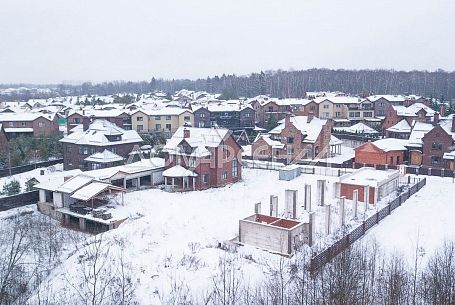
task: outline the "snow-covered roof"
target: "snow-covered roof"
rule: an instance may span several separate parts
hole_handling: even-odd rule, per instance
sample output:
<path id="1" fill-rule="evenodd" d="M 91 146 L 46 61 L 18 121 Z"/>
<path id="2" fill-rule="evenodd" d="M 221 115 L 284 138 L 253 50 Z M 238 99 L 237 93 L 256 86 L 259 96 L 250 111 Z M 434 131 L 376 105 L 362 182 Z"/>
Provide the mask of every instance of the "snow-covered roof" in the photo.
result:
<path id="1" fill-rule="evenodd" d="M 121 189 L 123 188 L 116 187 L 110 184 L 101 182 L 94 181 L 85 186 L 84 186 L 76 191 L 72 196 L 71 194 L 71 198 L 80 200 L 85 201 L 87 201 L 93 198 L 99 194 L 109 189 L 123 190 Z"/>
<path id="2" fill-rule="evenodd" d="M 386 130 L 388 131 L 398 133 L 410 133 L 411 131 L 411 127 L 407 121 L 408 120 L 403 119 L 400 121 Z"/>
<path id="3" fill-rule="evenodd" d="M 168 177 L 196 177 L 199 175 L 198 174 L 194 172 L 179 165 L 177 165 L 168 169 L 163 172 L 163 176 Z"/>
<path id="4" fill-rule="evenodd" d="M 367 97 L 367 99 L 373 102 L 374 102 L 382 98 L 390 102 L 403 102 L 406 100 L 405 96 L 401 95 L 375 95 Z"/>
<path id="5" fill-rule="evenodd" d="M 358 97 L 346 96 L 331 96 L 327 97 L 317 97 L 313 100 L 312 101 L 318 104 L 327 101 L 331 102 L 335 104 L 358 104 L 364 101 L 366 101 L 365 100 Z"/>
<path id="6" fill-rule="evenodd" d="M 434 127 L 431 123 L 427 123 L 418 121 L 415 121 L 413 125 L 411 133 L 408 142 L 408 146 L 415 147 L 422 147 L 423 144 L 422 139 L 425 135 L 428 132 L 434 128 Z"/>
<path id="7" fill-rule="evenodd" d="M 19 127 L 9 127 L 4 129 L 5 133 L 22 133 L 33 132 L 33 128 Z"/>
<path id="8" fill-rule="evenodd" d="M 444 153 L 443 158 L 443 159 L 448 160 L 455 160 L 455 151 L 451 151 L 453 152 L 448 152 Z"/>
<path id="9" fill-rule="evenodd" d="M 277 148 L 281 149 L 284 148 L 285 145 L 279 141 L 273 140 L 270 137 L 270 135 L 261 135 L 260 138 L 262 138 L 267 144 L 273 148 Z"/>
<path id="10" fill-rule="evenodd" d="M 162 158 L 152 158 L 150 159 L 144 159 L 137 162 L 132 163 L 118 166 L 105 168 L 101 169 L 92 170 L 84 172 L 84 175 L 86 175 L 102 180 L 108 179 L 119 173 L 123 173 L 127 175 L 163 168 L 164 168 L 165 164 L 165 160 Z"/>
<path id="11" fill-rule="evenodd" d="M 205 128 L 187 127 L 181 126 L 167 142 L 165 146 L 163 147 L 163 151 L 175 151 L 183 139 L 192 147 L 195 148 L 199 146 L 210 147 L 214 148 L 219 146 L 221 142 L 226 136 L 229 132 L 229 129 L 217 128 Z M 188 130 L 190 134 L 189 138 L 184 138 L 184 128 Z"/>
<path id="12" fill-rule="evenodd" d="M 373 144 L 380 149 L 386 152 L 393 151 L 403 151 L 407 150 L 406 145 L 408 145 L 408 140 L 392 138 L 384 138 L 386 139 L 382 139 L 372 142 L 372 144 Z"/>
<path id="13" fill-rule="evenodd" d="M 315 117 L 308 123 L 308 116 L 291 116 L 290 121 L 295 127 L 301 131 L 303 135 L 306 135 L 304 142 L 313 143 L 316 141 L 323 127 L 327 122 L 327 120 L 320 119 Z M 285 119 L 278 121 L 280 125 L 276 127 L 269 132 L 271 134 L 280 134 L 285 127 Z"/>
<path id="14" fill-rule="evenodd" d="M 377 170 L 368 167 L 364 167 L 355 171 L 352 173 L 347 174 L 340 177 L 340 182 L 343 183 L 357 185 L 374 187 L 376 188 L 386 182 L 399 177 L 399 170 Z"/>
<path id="15" fill-rule="evenodd" d="M 112 123 L 105 120 L 95 120 L 88 128 L 86 131 L 77 131 L 70 134 L 66 137 L 59 141 L 67 143 L 72 143 L 78 145 L 82 145 L 105 146 L 122 144 L 129 143 L 138 143 L 142 142 L 142 139 L 135 130 L 125 130 Z M 110 141 L 106 136 L 119 136 L 122 138 L 118 141 Z"/>
<path id="16" fill-rule="evenodd" d="M 51 114 L 44 114 L 40 112 L 25 112 L 17 113 L 4 112 L 0 113 L 0 122 L 17 121 L 22 121 L 20 122 L 29 121 L 33 121 L 41 117 L 50 121 L 52 121 L 55 117 L 55 113 Z"/>
<path id="17" fill-rule="evenodd" d="M 67 193 L 69 194 L 73 193 L 82 187 L 88 184 L 94 180 L 94 178 L 90 176 L 82 174 L 75 176 L 65 182 L 56 189 L 56 191 L 63 193 Z"/>
<path id="18" fill-rule="evenodd" d="M 419 111 L 423 109 L 426 113 L 426 116 L 433 116 L 435 112 L 434 110 L 425 105 L 421 103 L 415 103 L 407 107 L 405 106 L 398 106 L 392 105 L 393 109 L 396 111 L 398 116 L 409 116 L 413 117 L 416 116 Z"/>
<path id="19" fill-rule="evenodd" d="M 339 145 L 343 144 L 343 141 L 332 135 L 331 134 L 330 145 Z"/>
<path id="20" fill-rule="evenodd" d="M 79 169 L 75 169 L 73 170 L 66 171 L 60 172 L 56 172 L 51 174 L 43 175 L 39 175 L 32 177 L 35 178 L 39 183 L 33 186 L 37 189 L 42 189 L 52 191 L 56 191 L 58 187 L 64 183 L 65 177 L 73 177 L 83 172 Z"/>
<path id="21" fill-rule="evenodd" d="M 123 161 L 123 157 L 120 156 L 106 149 L 102 152 L 98 152 L 84 159 L 86 161 L 100 163 L 109 163 L 114 162 Z"/>
<path id="22" fill-rule="evenodd" d="M 337 131 L 342 131 L 355 134 L 376 134 L 379 132 L 374 129 L 368 126 L 361 122 L 349 127 L 334 127 L 333 129 Z"/>

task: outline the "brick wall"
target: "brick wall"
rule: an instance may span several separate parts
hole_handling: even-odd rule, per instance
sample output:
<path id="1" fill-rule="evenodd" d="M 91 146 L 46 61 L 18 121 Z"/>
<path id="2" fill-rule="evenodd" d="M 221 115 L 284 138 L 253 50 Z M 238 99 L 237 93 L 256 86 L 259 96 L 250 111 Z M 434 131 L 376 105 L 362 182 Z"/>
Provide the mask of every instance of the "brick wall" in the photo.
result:
<path id="1" fill-rule="evenodd" d="M 31 191 L 33 192 L 28 192 L 6 197 L 0 197 L 0 211 L 5 211 L 14 208 L 37 203 L 39 199 L 39 192 L 37 191 Z"/>
<path id="2" fill-rule="evenodd" d="M 422 165 L 429 167 L 436 168 L 444 168 L 444 163 L 442 158 L 445 152 L 449 152 L 450 151 L 449 147 L 451 147 L 453 143 L 452 137 L 441 127 L 437 125 L 422 138 L 423 144 L 423 150 Z M 439 158 L 439 163 L 435 163 L 432 161 L 432 157 L 436 157 Z M 437 144 L 433 148 L 433 143 Z"/>
<path id="3" fill-rule="evenodd" d="M 361 146 L 355 149 L 355 162 L 365 164 L 382 164 L 395 165 L 402 164 L 404 160 L 405 156 L 405 151 L 392 151 L 386 152 L 378 148 L 372 143 L 366 143 Z"/>
<path id="4" fill-rule="evenodd" d="M 355 185 L 351 184 L 341 183 L 340 188 L 340 196 L 345 196 L 348 200 L 353 200 L 353 192 L 354 190 L 358 190 L 358 201 L 360 202 L 364 202 L 364 198 L 365 194 L 364 190 L 364 186 Z M 369 187 L 369 203 L 373 205 L 374 201 L 375 188 L 371 187 Z"/>

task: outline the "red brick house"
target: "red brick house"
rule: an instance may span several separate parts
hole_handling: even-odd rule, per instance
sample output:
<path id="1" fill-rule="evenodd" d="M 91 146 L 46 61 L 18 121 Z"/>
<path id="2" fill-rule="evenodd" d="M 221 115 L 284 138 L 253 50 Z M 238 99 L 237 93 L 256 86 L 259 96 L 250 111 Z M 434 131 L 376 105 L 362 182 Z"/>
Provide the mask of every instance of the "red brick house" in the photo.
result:
<path id="1" fill-rule="evenodd" d="M 130 154 L 136 146 L 140 145 L 143 141 L 136 131 L 132 130 L 125 130 L 110 122 L 103 120 L 95 120 L 90 125 L 72 133 L 60 140 L 63 146 L 64 169 L 69 170 L 73 169 L 90 170 L 105 167 L 108 165 L 118 165 L 120 160 L 125 160 L 129 158 Z M 106 149 L 111 153 L 105 153 Z M 96 162 L 97 159 L 101 161 Z"/>
<path id="2" fill-rule="evenodd" d="M 433 122 L 434 127 L 422 137 L 422 165 L 427 167 L 436 168 L 446 168 L 450 169 L 454 165 L 447 157 L 454 151 L 455 131 L 455 115 L 453 115 L 451 119 Z M 446 161 L 444 158 L 446 154 Z"/>
<path id="3" fill-rule="evenodd" d="M 184 191 L 191 190 L 198 190 L 222 186 L 240 181 L 242 177 L 241 158 L 241 147 L 235 140 L 231 132 L 227 129 L 213 128 L 197 128 L 184 126 L 179 128 L 163 148 L 166 169 L 163 173 L 166 188 L 170 190 Z"/>
<path id="4" fill-rule="evenodd" d="M 386 114 L 383 125 L 383 130 L 387 130 L 397 124 L 402 120 L 406 120 L 409 125 L 411 125 L 413 121 L 430 122 L 436 111 L 421 103 L 415 103 L 407 107 L 405 106 L 401 106 L 389 105 L 386 109 Z"/>
<path id="5" fill-rule="evenodd" d="M 330 153 L 330 147 L 331 131 L 332 125 L 331 120 L 324 120 L 317 118 L 312 115 L 308 116 L 292 116 L 288 115 L 284 120 L 280 121 L 280 125 L 273 129 L 266 135 L 258 137 L 252 145 L 252 155 L 254 159 L 272 159 L 274 158 L 285 159 L 289 162 L 296 161 L 303 159 L 326 158 Z"/>
<path id="6" fill-rule="evenodd" d="M 89 109 L 85 110 L 72 111 L 68 113 L 67 120 L 67 125 L 68 131 L 80 124 L 86 124 L 97 119 L 109 121 L 110 122 L 125 130 L 132 130 L 131 117 L 128 110 L 121 109 L 99 110 Z"/>
<path id="7" fill-rule="evenodd" d="M 286 114 L 291 112 L 292 108 L 289 104 L 282 103 L 278 100 L 270 99 L 267 97 L 263 97 L 258 99 L 251 102 L 252 107 L 255 111 L 255 121 L 256 125 L 263 128 L 267 128 L 273 122 L 277 122 L 283 119 L 286 115 Z"/>
<path id="8" fill-rule="evenodd" d="M 369 142 L 355 148 L 355 163 L 369 164 L 392 165 L 396 165 L 403 164 L 406 158 L 407 154 L 407 148 L 404 146 L 407 144 L 407 140 L 391 138 L 383 139 L 373 142 Z"/>
<path id="9" fill-rule="evenodd" d="M 35 113 L 28 112 L 24 113 L 0 113 L 0 122 L 3 126 L 5 132 L 8 136 L 9 139 L 17 137 L 23 135 L 28 136 L 39 137 L 43 135 L 53 135 L 59 133 L 58 116 L 55 114 L 51 114 Z"/>

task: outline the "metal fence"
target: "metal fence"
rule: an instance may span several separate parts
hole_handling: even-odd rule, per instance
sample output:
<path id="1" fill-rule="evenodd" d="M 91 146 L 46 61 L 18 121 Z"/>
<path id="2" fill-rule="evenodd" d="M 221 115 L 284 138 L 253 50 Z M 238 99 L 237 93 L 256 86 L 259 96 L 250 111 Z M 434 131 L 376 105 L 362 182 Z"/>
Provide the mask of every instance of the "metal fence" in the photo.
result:
<path id="1" fill-rule="evenodd" d="M 310 272 L 313 274 L 317 272 L 323 266 L 363 236 L 364 236 L 366 232 L 386 217 L 391 214 L 391 212 L 403 203 L 411 196 L 420 190 L 424 186 L 426 185 L 426 179 L 424 178 L 402 193 L 383 208 L 376 213 L 365 220 L 356 228 L 326 249 L 311 258 L 310 267 Z"/>

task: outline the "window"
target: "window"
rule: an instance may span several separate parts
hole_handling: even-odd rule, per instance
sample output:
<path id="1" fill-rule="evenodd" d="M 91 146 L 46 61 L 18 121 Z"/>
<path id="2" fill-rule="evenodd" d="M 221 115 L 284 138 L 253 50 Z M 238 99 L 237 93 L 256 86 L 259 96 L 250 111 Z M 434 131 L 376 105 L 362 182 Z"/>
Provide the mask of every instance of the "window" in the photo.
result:
<path id="1" fill-rule="evenodd" d="M 205 122 L 203 121 L 199 121 L 198 123 L 198 127 L 202 128 L 205 127 Z"/>
<path id="2" fill-rule="evenodd" d="M 171 129 L 171 124 L 166 124 L 166 129 L 170 131 Z"/>
<path id="3" fill-rule="evenodd" d="M 397 164 L 400 164 L 400 157 L 398 156 L 397 155 L 396 160 Z"/>
<path id="4" fill-rule="evenodd" d="M 323 112 L 323 117 L 325 118 L 329 118 L 329 112 Z"/>
<path id="5" fill-rule="evenodd" d="M 117 152 L 116 147 L 112 147 L 109 149 L 112 153 L 116 153 Z"/>
<path id="6" fill-rule="evenodd" d="M 232 177 L 237 177 L 238 173 L 238 164 L 237 160 L 232 160 Z"/>
<path id="7" fill-rule="evenodd" d="M 431 156 L 431 163 L 434 164 L 440 164 L 440 160 L 442 159 L 438 156 Z"/>
<path id="8" fill-rule="evenodd" d="M 196 166 L 196 158 L 189 158 L 189 167 L 195 168 Z"/>
<path id="9" fill-rule="evenodd" d="M 273 106 L 269 106 L 268 108 L 268 112 L 273 112 Z"/>
<path id="10" fill-rule="evenodd" d="M 203 177 L 203 183 L 208 183 L 209 179 L 207 178 L 209 178 L 208 175 L 209 174 L 204 174 Z"/>
<path id="11" fill-rule="evenodd" d="M 161 116 L 157 115 L 159 116 L 155 116 L 155 120 L 161 120 Z"/>
<path id="12" fill-rule="evenodd" d="M 44 122 L 40 122 L 39 121 L 38 126 L 41 128 L 45 127 L 45 123 Z"/>
<path id="13" fill-rule="evenodd" d="M 90 148 L 90 154 L 94 154 L 96 151 L 94 147 Z"/>
<path id="14" fill-rule="evenodd" d="M 315 110 L 315 106 L 313 105 L 311 105 L 310 108 L 310 110 Z"/>
<path id="15" fill-rule="evenodd" d="M 294 142 L 294 138 L 292 137 L 287 137 L 287 143 L 289 144 L 293 144 Z"/>
<path id="16" fill-rule="evenodd" d="M 335 115 L 335 117 L 340 117 L 341 116 L 341 112 L 336 112 Z"/>
<path id="17" fill-rule="evenodd" d="M 70 153 L 72 152 L 72 146 L 71 145 L 67 145 L 66 150 L 69 154 Z"/>
<path id="18" fill-rule="evenodd" d="M 288 146 L 287 149 L 287 155 L 293 155 L 294 153 L 294 148 L 292 146 Z"/>
<path id="19" fill-rule="evenodd" d="M 14 127 L 14 122 L 9 122 L 9 127 Z"/>
<path id="20" fill-rule="evenodd" d="M 391 156 L 390 159 L 390 164 L 393 164 L 393 156 Z"/>
<path id="21" fill-rule="evenodd" d="M 245 116 L 246 117 L 250 118 L 248 117 L 250 117 L 250 113 L 246 113 Z"/>
<path id="22" fill-rule="evenodd" d="M 221 179 L 223 180 L 227 180 L 227 171 L 223 171 L 221 175 Z"/>
<path id="23" fill-rule="evenodd" d="M 340 104 L 336 104 L 336 108 L 341 108 L 341 105 Z"/>
<path id="24" fill-rule="evenodd" d="M 88 147 L 83 147 L 83 154 L 86 155 L 88 154 Z"/>
<path id="25" fill-rule="evenodd" d="M 157 131 L 161 130 L 161 124 L 155 124 L 155 130 Z"/>
<path id="26" fill-rule="evenodd" d="M 74 124 L 79 124 L 80 123 L 80 119 L 78 118 L 74 118 L 73 121 Z"/>
<path id="27" fill-rule="evenodd" d="M 139 132 L 143 131 L 143 125 L 137 125 L 137 131 Z"/>
<path id="28" fill-rule="evenodd" d="M 184 121 L 188 122 L 189 120 L 190 122 L 190 116 L 185 116 L 184 119 Z"/>
<path id="29" fill-rule="evenodd" d="M 21 122 L 21 126 L 24 127 L 26 126 L 26 122 Z"/>
<path id="30" fill-rule="evenodd" d="M 204 118 L 205 116 L 204 112 L 203 114 L 202 112 L 200 115 L 201 118 Z"/>
<path id="31" fill-rule="evenodd" d="M 166 120 L 171 120 L 171 116 L 169 115 L 167 115 L 166 118 Z"/>
<path id="32" fill-rule="evenodd" d="M 435 150 L 442 150 L 442 144 L 440 143 L 433 142 L 432 145 L 432 149 Z"/>
<path id="33" fill-rule="evenodd" d="M 139 117 L 137 117 L 137 121 L 143 121 L 143 117 L 141 116 Z"/>
<path id="34" fill-rule="evenodd" d="M 181 158 L 178 154 L 176 157 L 176 165 L 180 165 L 181 163 Z"/>
<path id="35" fill-rule="evenodd" d="M 329 109 L 329 105 L 328 104 L 324 104 L 323 107 L 325 109 Z"/>
<path id="36" fill-rule="evenodd" d="M 169 155 L 169 162 L 173 162 L 174 158 L 174 155 L 170 154 Z"/>
<path id="37" fill-rule="evenodd" d="M 372 117 L 372 112 L 364 112 L 363 115 L 365 117 Z"/>

